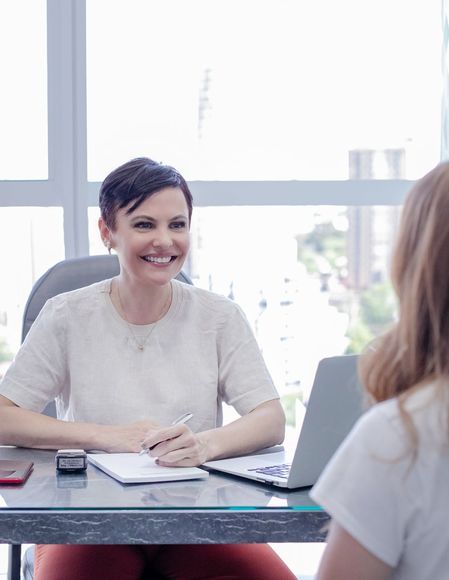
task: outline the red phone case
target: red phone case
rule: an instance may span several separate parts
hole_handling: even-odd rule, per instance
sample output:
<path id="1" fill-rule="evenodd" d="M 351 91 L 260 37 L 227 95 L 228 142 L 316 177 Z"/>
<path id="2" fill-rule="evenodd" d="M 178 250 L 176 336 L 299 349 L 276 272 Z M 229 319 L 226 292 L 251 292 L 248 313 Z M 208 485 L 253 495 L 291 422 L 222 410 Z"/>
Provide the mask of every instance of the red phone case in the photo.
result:
<path id="1" fill-rule="evenodd" d="M 30 461 L 8 460 L 0 460 L 0 484 L 20 484 L 26 481 L 33 469 L 34 463 Z"/>

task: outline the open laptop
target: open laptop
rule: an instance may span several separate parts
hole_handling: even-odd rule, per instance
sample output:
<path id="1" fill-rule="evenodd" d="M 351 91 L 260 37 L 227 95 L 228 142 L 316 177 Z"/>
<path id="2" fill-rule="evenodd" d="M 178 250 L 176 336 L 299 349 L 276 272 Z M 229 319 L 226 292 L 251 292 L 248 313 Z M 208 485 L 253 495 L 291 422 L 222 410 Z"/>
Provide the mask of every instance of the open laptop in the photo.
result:
<path id="1" fill-rule="evenodd" d="M 253 455 L 207 462 L 204 467 L 257 481 L 290 489 L 314 485 L 325 466 L 356 421 L 362 413 L 362 391 L 357 374 L 357 355 L 344 355 L 322 359 L 318 366 L 296 448 L 293 455 L 284 450 L 267 453 L 263 451 Z"/>

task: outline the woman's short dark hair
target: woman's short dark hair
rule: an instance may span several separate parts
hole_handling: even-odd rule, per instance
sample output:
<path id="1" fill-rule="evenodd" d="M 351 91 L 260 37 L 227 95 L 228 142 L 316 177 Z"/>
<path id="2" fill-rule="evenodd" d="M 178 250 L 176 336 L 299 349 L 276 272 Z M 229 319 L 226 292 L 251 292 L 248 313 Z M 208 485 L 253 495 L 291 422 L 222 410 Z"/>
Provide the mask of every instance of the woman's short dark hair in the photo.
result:
<path id="1" fill-rule="evenodd" d="M 185 180 L 177 170 L 170 166 L 158 163 L 148 158 L 142 157 L 130 160 L 112 171 L 105 179 L 100 187 L 99 202 L 102 218 L 110 229 L 115 230 L 115 219 L 117 211 L 132 204 L 126 213 L 131 213 L 146 199 L 155 193 L 167 187 L 179 187 L 182 191 L 187 203 L 190 221 L 193 207 L 192 195 Z"/>

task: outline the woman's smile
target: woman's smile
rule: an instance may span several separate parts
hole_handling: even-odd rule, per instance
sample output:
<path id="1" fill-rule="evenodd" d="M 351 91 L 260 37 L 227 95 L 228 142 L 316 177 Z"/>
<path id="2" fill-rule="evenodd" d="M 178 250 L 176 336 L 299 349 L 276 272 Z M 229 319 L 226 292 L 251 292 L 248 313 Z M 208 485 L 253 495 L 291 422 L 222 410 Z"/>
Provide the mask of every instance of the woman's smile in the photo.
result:
<path id="1" fill-rule="evenodd" d="M 163 267 L 169 265 L 177 259 L 177 255 L 170 255 L 166 256 L 158 255 L 144 255 L 146 256 L 141 256 L 142 260 L 153 265 L 157 267 Z"/>

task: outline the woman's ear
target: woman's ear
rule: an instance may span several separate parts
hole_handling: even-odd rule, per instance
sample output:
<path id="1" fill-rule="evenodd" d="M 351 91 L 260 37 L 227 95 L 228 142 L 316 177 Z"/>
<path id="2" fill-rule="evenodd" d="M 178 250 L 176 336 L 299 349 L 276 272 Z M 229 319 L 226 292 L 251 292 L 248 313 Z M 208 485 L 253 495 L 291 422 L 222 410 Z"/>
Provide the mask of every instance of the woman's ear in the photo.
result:
<path id="1" fill-rule="evenodd" d="M 109 228 L 102 217 L 100 217 L 98 221 L 98 225 L 101 237 L 101 238 L 109 253 L 110 255 L 112 247 L 111 234 L 111 233 Z"/>

